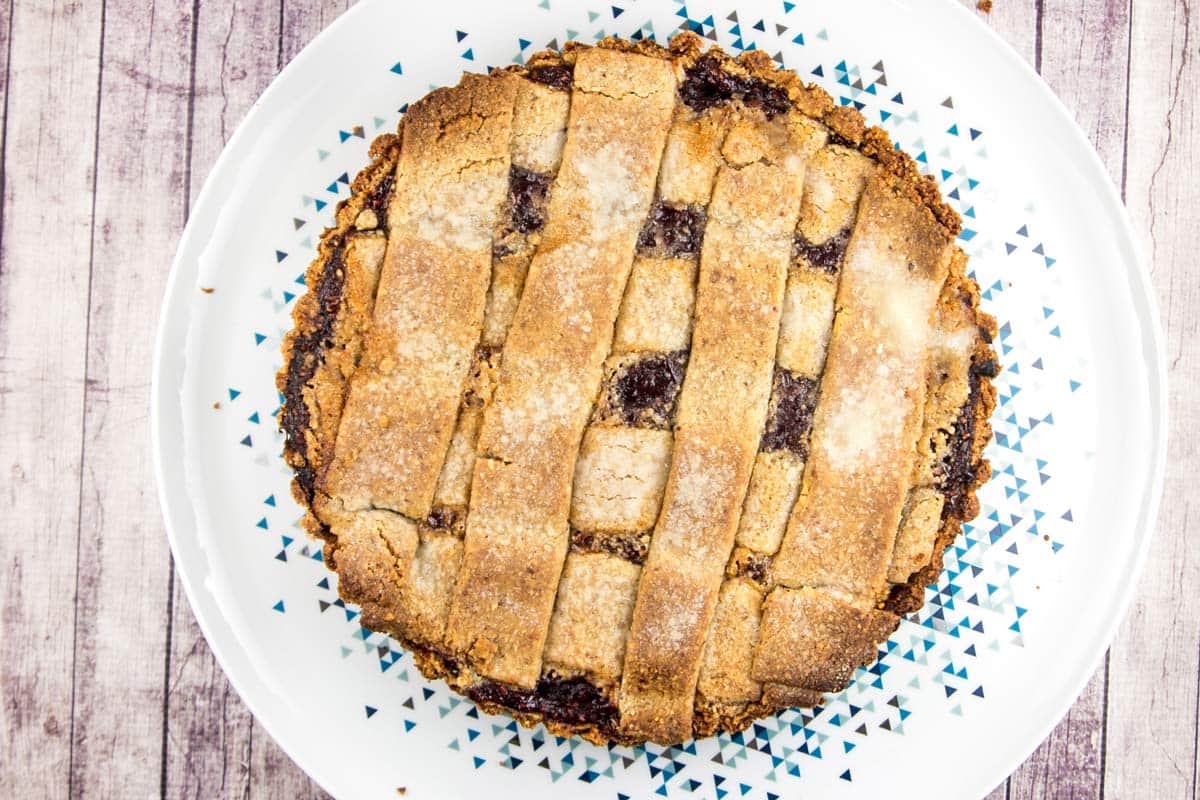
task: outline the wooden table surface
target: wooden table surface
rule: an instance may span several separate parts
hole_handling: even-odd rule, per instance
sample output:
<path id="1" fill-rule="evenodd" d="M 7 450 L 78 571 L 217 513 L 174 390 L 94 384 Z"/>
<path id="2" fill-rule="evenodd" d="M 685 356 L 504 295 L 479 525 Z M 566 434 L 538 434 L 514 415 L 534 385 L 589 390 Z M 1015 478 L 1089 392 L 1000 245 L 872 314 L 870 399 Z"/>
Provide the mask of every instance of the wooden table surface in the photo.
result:
<path id="1" fill-rule="evenodd" d="M 209 652 L 173 572 L 151 468 L 148 421 L 151 358 L 157 312 L 174 250 L 191 204 L 224 143 L 260 92 L 305 43 L 344 10 L 344 0 L 189 0 L 176 3 L 123 0 L 4 0 L 0 9 L 0 155 L 0 518 L 8 520 L 0 542 L 0 797 L 308 797 L 325 795 L 281 752 L 243 706 Z M 996 0 L 988 22 L 1039 71 L 1074 113 L 1120 188 L 1149 260 L 1163 315 L 1171 379 L 1170 464 L 1157 534 L 1131 610 L 1099 671 L 1054 733 L 990 798 L 1196 798 L 1200 599 L 1197 491 L 1200 366 L 1200 214 L 1200 6 L 1189 0 Z"/>

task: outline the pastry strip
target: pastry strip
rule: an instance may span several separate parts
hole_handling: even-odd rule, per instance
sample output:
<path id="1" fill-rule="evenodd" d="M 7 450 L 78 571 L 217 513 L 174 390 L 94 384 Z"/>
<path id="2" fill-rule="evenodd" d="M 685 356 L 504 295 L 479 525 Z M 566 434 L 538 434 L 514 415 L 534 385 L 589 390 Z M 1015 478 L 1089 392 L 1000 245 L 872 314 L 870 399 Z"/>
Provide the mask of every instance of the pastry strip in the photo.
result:
<path id="1" fill-rule="evenodd" d="M 493 240 L 492 270 L 476 364 L 464 395 L 451 443 L 444 460 L 434 496 L 434 512 L 443 516 L 465 516 L 469 495 L 479 429 L 484 407 L 491 401 L 495 370 L 518 304 L 530 260 L 540 239 L 545 209 L 545 194 L 560 164 L 570 104 L 570 92 L 548 87 L 524 78 L 515 78 L 517 85 L 511 132 L 512 168 L 509 178 L 508 198 Z M 447 597 L 453 588 L 453 581 L 445 589 Z"/>
<path id="2" fill-rule="evenodd" d="M 279 421 L 286 436 L 284 457 L 297 473 L 292 486 L 294 496 L 308 509 L 300 524 L 312 536 L 328 536 L 328 527 L 320 517 L 325 498 L 322 490 L 324 477 L 333 452 L 349 379 L 359 362 L 366 330 L 370 327 L 377 288 L 387 243 L 386 208 L 391 199 L 401 139 L 386 133 L 375 140 L 369 149 L 374 162 L 359 173 L 351 184 L 352 196 L 338 207 L 334 226 L 323 235 L 316 257 L 306 272 L 304 283 L 311 289 L 299 298 L 293 311 L 296 327 L 286 335 L 283 348 L 285 365 L 277 376 L 277 387 L 284 399 Z"/>
<path id="3" fill-rule="evenodd" d="M 494 388 L 494 375 L 516 306 L 533 251 L 540 236 L 544 198 L 538 197 L 552 181 L 562 154 L 571 94 L 521 78 L 515 78 L 517 84 L 510 143 L 513 164 L 509 174 L 509 196 L 492 243 L 492 278 L 489 286 L 480 343 L 458 414 L 458 418 L 433 496 L 433 510 L 420 531 L 421 542 L 399 589 L 394 624 L 407 639 L 434 647 L 442 643 L 458 570 L 462 560 L 461 524 L 466 516 L 480 423 Z"/>
<path id="4" fill-rule="evenodd" d="M 874 163 L 859 153 L 836 143 L 819 149 L 806 167 L 800 215 L 783 303 L 772 398 L 741 515 L 736 540 L 739 547 L 733 557 L 732 574 L 747 574 L 762 582 L 771 557 L 778 549 L 801 486 L 810 424 L 834 313 L 834 303 L 847 230 L 853 225 L 859 199 Z M 768 704 L 791 705 L 798 701 L 778 686 L 767 688 L 750 678 L 750 666 L 757 646 L 763 588 L 748 580 L 733 580 L 725 586 L 741 586 L 736 594 L 722 591 L 702 661 L 698 692 L 708 700 L 731 704 L 762 701 Z M 820 263 L 815 263 L 805 250 L 810 243 L 819 247 Z"/>
<path id="5" fill-rule="evenodd" d="M 548 664 L 589 675 L 595 681 L 610 684 L 619 678 L 629 623 L 633 607 L 640 567 L 622 558 L 605 553 L 572 553 L 567 556 L 546 644 L 545 657 Z"/>
<path id="6" fill-rule="evenodd" d="M 336 444 L 336 436 L 346 397 L 347 377 L 353 375 L 363 347 L 363 336 L 370 326 L 377 288 L 386 250 L 386 239 L 381 233 L 349 233 L 344 242 L 330 257 L 341 261 L 330 266 L 344 275 L 338 313 L 332 328 L 337 346 L 326 349 L 309 382 L 311 387 L 306 391 L 312 437 L 308 444 L 308 461 L 313 471 L 312 481 L 319 487 Z M 315 511 L 319 514 L 327 503 L 322 493 L 315 492 L 312 500 Z"/>
<path id="7" fill-rule="evenodd" d="M 951 261 L 950 273 L 941 292 L 935 317 L 935 324 L 928 352 L 928 380 L 922 427 L 908 500 L 903 511 L 888 575 L 889 582 L 901 584 L 931 563 L 943 522 L 944 498 L 940 485 L 943 478 L 944 461 L 949 455 L 961 412 L 970 401 L 972 357 L 980 335 L 972 290 L 965 275 L 967 258 L 962 251 L 956 249 Z"/>
<path id="8" fill-rule="evenodd" d="M 751 660 L 758 638 L 762 599 L 761 589 L 748 579 L 734 578 L 724 582 L 720 590 L 716 608 L 704 647 L 703 661 L 697 688 L 700 695 L 709 700 L 727 703 L 742 703 L 757 700 L 762 692 L 761 686 L 750 676 Z"/>
<path id="9" fill-rule="evenodd" d="M 737 544 L 768 555 L 777 552 L 800 488 L 809 437 L 808 426 L 826 356 L 845 241 L 845 233 L 853 224 L 858 203 L 869 174 L 874 168 L 873 162 L 855 151 L 833 143 L 816 152 L 806 171 L 794 262 L 788 276 L 776 358 L 776 385 L 769 419 L 757 457 L 737 536 Z M 816 245 L 822 260 L 815 264 L 808 245 Z"/>
<path id="10" fill-rule="evenodd" d="M 678 103 L 668 134 L 658 176 L 657 199 L 639 235 L 638 249 L 617 318 L 611 356 L 606 362 L 604 386 L 577 460 L 571 499 L 572 549 L 597 548 L 640 564 L 661 504 L 671 455 L 676 394 L 684 372 L 690 343 L 698 259 L 707 206 L 721 159 L 720 148 L 725 132 L 726 109 L 716 109 L 699 114 Z M 629 621 L 637 593 L 640 568 L 608 556 L 571 553 L 557 597 L 546 650 L 546 662 L 584 672 L 611 685 L 619 681 Z M 605 572 L 623 575 L 624 581 L 597 580 L 609 590 L 601 595 L 580 581 L 568 581 L 572 564 L 603 564 Z M 620 609 L 621 636 L 604 635 L 595 625 L 611 618 Z M 584 635 L 570 635 L 569 620 L 576 620 Z"/>
<path id="11" fill-rule="evenodd" d="M 818 143 L 812 131 L 801 131 L 780 155 L 755 142 L 738 142 L 732 152 L 726 139 L 726 158 L 744 166 L 722 166 L 716 180 L 701 254 L 691 358 L 679 399 L 674 451 L 663 503 L 641 579 L 626 654 L 619 704 L 624 732 L 661 741 L 681 741 L 691 734 L 693 703 L 703 644 L 733 540 L 767 407 L 785 282 L 799 209 L 804 160 Z"/>
<path id="12" fill-rule="evenodd" d="M 326 488 L 349 511 L 375 507 L 390 509 L 417 520 L 429 513 L 439 472 L 451 438 L 464 385 L 478 342 L 491 266 L 491 239 L 508 188 L 510 131 L 516 79 L 466 75 L 458 88 L 436 91 L 410 109 L 404 121 L 403 144 L 389 220 L 391 232 L 362 365 L 351 381 Z"/>
<path id="13" fill-rule="evenodd" d="M 838 691 L 847 685 L 855 668 L 874 660 L 878 642 L 885 640 L 899 622 L 896 616 L 873 608 L 863 610 L 828 591 L 806 587 L 797 590 L 780 587 L 773 590 L 765 601 L 760 631 L 760 644 L 751 672 L 755 680 L 818 691 Z"/>
<path id="14" fill-rule="evenodd" d="M 395 588 L 409 568 L 418 545 L 417 527 L 413 522 L 393 512 L 382 510 L 368 510 L 345 516 L 338 520 L 337 547 L 333 550 L 332 559 L 339 572 L 339 589 L 362 604 L 366 613 L 377 618 L 392 613 L 396 601 Z"/>
<path id="15" fill-rule="evenodd" d="M 946 275 L 950 252 L 950 236 L 890 178 L 878 173 L 870 179 L 861 202 L 859 217 L 848 244 L 837 300 L 838 308 L 814 419 L 809 458 L 800 494 L 772 570 L 775 581 L 788 586 L 832 586 L 854 596 L 865 606 L 873 606 L 882 592 L 912 468 L 925 394 L 926 350 L 933 308 Z"/>
<path id="16" fill-rule="evenodd" d="M 649 208 L 674 100 L 675 76 L 669 61 L 603 49 L 581 51 L 574 69 L 574 93 L 561 167 L 551 190 L 541 244 L 531 264 L 518 310 L 507 338 L 496 391 L 480 428 L 463 559 L 447 628 L 446 643 L 486 677 L 528 688 L 537 682 L 557 585 L 567 548 L 571 480 L 583 430 L 599 386 L 602 363 L 610 347 L 619 303 L 632 263 L 638 232 Z"/>

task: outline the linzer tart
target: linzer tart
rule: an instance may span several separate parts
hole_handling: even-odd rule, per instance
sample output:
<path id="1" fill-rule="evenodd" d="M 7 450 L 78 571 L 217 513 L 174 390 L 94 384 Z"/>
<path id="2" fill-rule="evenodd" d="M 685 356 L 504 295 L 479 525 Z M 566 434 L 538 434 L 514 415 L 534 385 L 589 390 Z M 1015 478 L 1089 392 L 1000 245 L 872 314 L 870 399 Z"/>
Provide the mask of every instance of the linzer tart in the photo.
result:
<path id="1" fill-rule="evenodd" d="M 755 51 L 733 58 L 685 33 L 667 47 L 614 40 L 539 54 L 526 66 L 470 76 L 411 105 L 396 134 L 379 137 L 309 269 L 279 377 L 287 455 L 308 532 L 323 539 L 343 597 L 361 606 L 364 624 L 402 641 L 423 671 L 492 710 L 595 741 L 672 743 L 738 728 L 787 706 L 810 706 L 846 685 L 940 572 L 943 550 L 977 512 L 976 489 L 990 473 L 981 453 L 991 434 L 994 320 L 978 310 L 978 290 L 954 241 L 961 221 L 883 132 Z"/>

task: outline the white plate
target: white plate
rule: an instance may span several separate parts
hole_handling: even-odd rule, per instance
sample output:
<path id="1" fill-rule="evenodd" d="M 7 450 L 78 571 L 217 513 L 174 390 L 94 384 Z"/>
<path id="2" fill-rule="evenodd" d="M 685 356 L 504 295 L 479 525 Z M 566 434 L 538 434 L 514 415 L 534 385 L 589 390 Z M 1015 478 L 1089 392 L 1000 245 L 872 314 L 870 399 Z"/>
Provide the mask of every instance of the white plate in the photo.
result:
<path id="1" fill-rule="evenodd" d="M 1126 606 L 1152 530 L 1162 479 L 1165 421 L 1164 363 L 1155 306 L 1124 213 L 1102 166 L 1066 111 L 1024 63 L 957 3 L 937 0 L 827 2 L 618 0 L 580 4 L 562 0 L 401 4 L 380 0 L 360 4 L 318 37 L 272 84 L 235 134 L 207 181 L 178 249 L 163 308 L 154 375 L 153 430 L 161 499 L 178 568 L 201 627 L 235 687 L 275 740 L 324 787 L 339 797 L 393 797 L 401 785 L 414 797 L 552 797 L 772 797 L 979 796 L 1001 781 L 1045 736 L 1091 674 Z M 520 728 L 507 717 L 483 715 L 440 683 L 428 684 L 388 638 L 360 629 L 356 609 L 342 606 L 317 546 L 299 534 L 275 419 L 279 344 L 315 242 L 377 133 L 394 129 L 402 104 L 469 71 L 519 60 L 553 41 L 591 41 L 605 34 L 670 36 L 681 24 L 714 36 L 726 48 L 758 46 L 880 124 L 934 176 L 966 222 L 961 239 L 984 291 L 984 305 L 1003 325 L 997 345 L 1004 363 L 991 457 L 995 476 L 982 492 L 983 512 L 953 547 L 922 611 L 901 624 L 876 665 L 858 672 L 852 685 L 814 714 L 789 710 L 742 733 L 671 748 L 603 748 Z"/>

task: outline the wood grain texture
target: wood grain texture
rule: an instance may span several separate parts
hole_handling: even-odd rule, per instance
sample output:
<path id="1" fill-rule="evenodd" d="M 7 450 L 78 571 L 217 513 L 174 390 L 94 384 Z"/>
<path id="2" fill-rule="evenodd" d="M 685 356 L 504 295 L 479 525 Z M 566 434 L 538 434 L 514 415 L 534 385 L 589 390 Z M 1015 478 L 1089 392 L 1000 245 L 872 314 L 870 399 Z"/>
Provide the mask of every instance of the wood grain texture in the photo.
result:
<path id="1" fill-rule="evenodd" d="M 304 774 L 273 741 L 257 722 L 253 730 L 250 769 L 251 795 L 257 797 L 284 798 L 288 800 L 330 800 L 330 796 Z"/>
<path id="2" fill-rule="evenodd" d="M 1008 800 L 1043 798 L 1086 800 L 1102 797 L 1102 767 L 1106 678 L 1105 668 L 1101 666 L 1067 713 L 1047 738 L 1009 779 Z"/>
<path id="3" fill-rule="evenodd" d="M 1171 402 L 1167 478 L 1158 531 L 1131 610 L 1111 650 L 1104 788 L 1106 797 L 1194 797 L 1198 793 L 1196 736 L 1200 625 L 1200 552 L 1195 539 L 1200 513 L 1195 484 L 1200 468 L 1200 396 L 1200 272 L 1196 266 L 1197 209 L 1200 205 L 1200 9 L 1194 0 L 1137 2 L 1132 13 L 1129 120 L 1126 154 L 1125 198 L 1136 230 L 1142 232 L 1144 249 L 1158 293 L 1165 326 Z"/>
<path id="4" fill-rule="evenodd" d="M 354 4 L 354 0 L 282 0 L 281 11 L 281 33 L 278 65 L 281 68 L 288 63 L 318 34 L 327 27 L 346 10 Z"/>
<path id="5" fill-rule="evenodd" d="M 1130 21 L 1128 0 L 1046 0 L 1041 17 L 1041 75 L 1071 112 L 1100 156 L 1115 185 L 1119 188 L 1123 177 Z"/>
<path id="6" fill-rule="evenodd" d="M 0 510 L 38 535 L 0 537 L 0 797 L 36 795 L 325 798 L 252 719 L 213 659 L 170 572 L 149 470 L 146 421 L 150 349 L 163 282 L 188 205 L 234 127 L 275 72 L 348 6 L 347 0 L 224 0 L 147 4 L 0 0 L 0 428 Z M 1190 477 L 1199 470 L 1200 272 L 1193 266 L 1200 177 L 1200 28 L 1196 0 L 998 0 L 985 20 L 1043 75 L 1075 115 L 1124 191 L 1162 302 L 1171 377 L 1172 426 L 1168 478 L 1158 534 L 1133 608 L 1106 663 L 1050 738 L 990 798 L 1168 798 L 1197 796 L 1197 716 L 1200 712 L 1200 553 L 1189 539 L 1200 513 Z"/>
<path id="7" fill-rule="evenodd" d="M 34 1 L 11 4 L 4 24 L 12 37 L 6 96 L 0 267 L 0 431 L 0 511 L 10 522 L 0 545 L 0 797 L 20 797 L 34 787 L 41 797 L 66 797 L 71 763 L 74 643 L 73 620 L 78 542 L 92 207 L 93 163 L 102 17 L 99 5 Z"/>
<path id="8" fill-rule="evenodd" d="M 165 754 L 161 784 L 163 797 L 205 800 L 212 798 L 249 798 L 252 790 L 250 769 L 253 719 L 221 670 L 194 620 L 177 578 L 173 584 L 172 630 L 169 668 L 166 692 L 167 723 L 164 742 Z"/>
<path id="9" fill-rule="evenodd" d="M 2 5 L 5 15 L 5 24 L 0 26 L 0 231 L 3 231 L 4 191 L 4 178 L 5 172 L 3 168 L 5 149 L 8 85 L 11 68 L 12 21 L 14 8 L 14 0 L 10 0 Z"/>
<path id="10" fill-rule="evenodd" d="M 176 576 L 171 585 L 169 650 L 166 665 L 164 751 L 162 786 L 164 796 L 175 798 L 249 798 L 251 791 L 251 757 L 253 718 L 239 698 L 210 651 Z M 207 175 L 237 125 L 277 72 L 279 41 L 279 4 L 250 0 L 221 0 L 199 4 L 193 32 L 194 48 L 192 60 L 187 207 L 195 200 Z M 269 741 L 257 743 L 262 747 L 273 746 Z"/>
<path id="11" fill-rule="evenodd" d="M 72 744 L 71 796 L 76 797 L 146 796 L 159 792 L 163 721 L 162 691 L 166 636 L 169 557 L 150 464 L 148 414 L 153 335 L 146 329 L 147 311 L 160 304 L 167 270 L 183 222 L 187 115 L 189 101 L 192 3 L 155 3 L 151 14 L 133 4 L 112 4 L 106 7 L 96 154 L 91 299 L 89 305 L 83 460 L 81 478 L 79 586 L 75 610 L 75 710 Z"/>
<path id="12" fill-rule="evenodd" d="M 167 688 L 168 722 L 166 732 L 163 789 L 164 797 L 223 798 L 258 796 L 296 798 L 323 798 L 328 796 L 286 756 L 246 709 L 212 655 L 177 580 L 173 582 L 171 641 Z M 236 0 L 201 4 L 196 23 L 190 171 L 190 200 L 194 200 L 223 146 L 256 99 L 275 76 L 277 70 L 345 9 L 346 3 L 290 2 L 286 4 Z"/>

